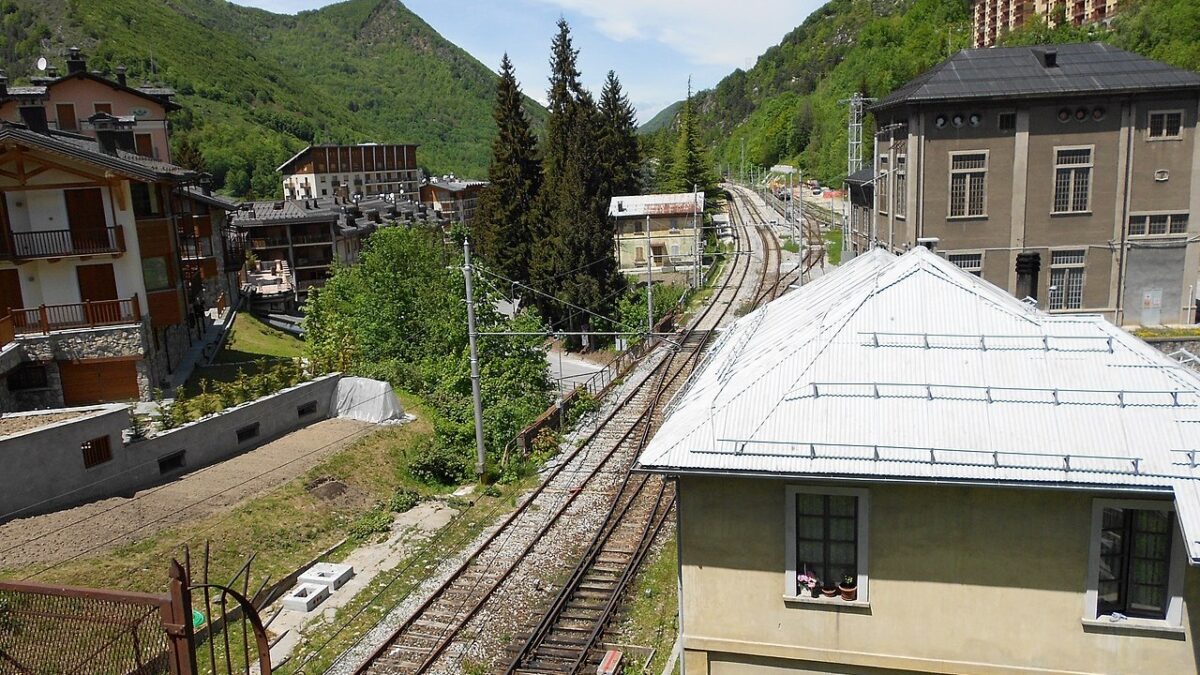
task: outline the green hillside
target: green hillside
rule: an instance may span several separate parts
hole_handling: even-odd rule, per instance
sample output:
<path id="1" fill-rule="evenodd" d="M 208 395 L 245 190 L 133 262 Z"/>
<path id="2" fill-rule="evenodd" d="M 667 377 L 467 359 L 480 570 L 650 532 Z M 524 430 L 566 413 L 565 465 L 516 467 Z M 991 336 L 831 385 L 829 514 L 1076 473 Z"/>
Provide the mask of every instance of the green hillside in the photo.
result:
<path id="1" fill-rule="evenodd" d="M 678 101 L 668 106 L 659 112 L 652 118 L 648 121 L 640 126 L 638 130 L 638 134 L 651 134 L 670 125 L 679 113 L 685 101 Z"/>
<path id="2" fill-rule="evenodd" d="M 749 71 L 735 70 L 714 88 L 696 95 L 703 133 L 717 163 L 735 173 L 740 169 L 743 149 L 746 163 L 767 166 L 782 162 L 797 164 L 824 182 L 838 184 L 846 169 L 846 106 L 838 102 L 857 90 L 878 98 L 957 51 L 970 45 L 970 0 L 831 0 L 775 46 L 767 50 Z M 1006 43 L 1061 42 L 1096 39 L 1183 67 L 1200 70 L 1200 3 L 1193 0 L 1132 0 L 1115 20 L 1111 31 L 1088 29 L 1049 29 L 1035 25 L 1006 37 Z M 863 137 L 868 140 L 873 132 L 869 115 Z"/>
<path id="3" fill-rule="evenodd" d="M 307 143 L 411 142 L 420 144 L 419 161 L 432 172 L 484 177 L 495 127 L 491 114 L 496 78 L 492 70 L 446 40 L 397 0 L 351 0 L 294 16 L 277 15 L 216 0 L 3 0 L 0 4 L 0 49 L 10 78 L 23 78 L 39 54 L 61 64 L 65 47 L 78 44 L 88 58 L 89 68 L 109 71 L 122 64 L 130 68 L 130 81 L 157 80 L 175 88 L 185 109 L 174 120 L 174 139 L 177 144 L 187 139 L 198 146 L 219 187 L 234 195 L 274 196 L 280 189 L 276 166 Z M 545 111 L 528 99 L 528 111 L 539 126 Z"/>

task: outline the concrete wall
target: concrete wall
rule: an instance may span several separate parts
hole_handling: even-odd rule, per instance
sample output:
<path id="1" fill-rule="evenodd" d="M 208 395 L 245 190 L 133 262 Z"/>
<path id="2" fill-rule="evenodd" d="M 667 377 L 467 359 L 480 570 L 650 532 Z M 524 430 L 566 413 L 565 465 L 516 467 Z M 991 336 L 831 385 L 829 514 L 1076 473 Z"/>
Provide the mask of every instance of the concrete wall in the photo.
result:
<path id="1" fill-rule="evenodd" d="M 868 607 L 841 607 L 784 601 L 786 483 L 782 480 L 685 477 L 680 479 L 679 515 L 683 596 L 682 630 L 686 675 L 722 674 L 936 672 L 987 673 L 1196 673 L 1198 660 L 1193 629 L 1200 606 L 1200 574 L 1188 566 L 1184 582 L 1183 634 L 1138 634 L 1082 625 L 1094 493 L 1027 489 L 878 485 L 869 487 Z"/>
<path id="2" fill-rule="evenodd" d="M 333 373 L 137 442 L 122 445 L 121 432 L 129 426 L 128 409 L 122 405 L 98 406 L 93 409 L 103 411 L 79 420 L 65 422 L 0 440 L 0 518 L 2 522 L 22 508 L 21 517 L 89 501 L 133 492 L 252 449 L 309 424 L 329 418 L 340 375 Z M 84 470 L 79 443 L 101 435 L 109 435 L 114 459 L 96 467 Z M 183 451 L 182 466 L 161 468 L 159 462 Z M 238 430 L 258 424 L 257 435 L 239 441 Z M 301 418 L 298 408 L 315 401 L 315 410 Z"/>

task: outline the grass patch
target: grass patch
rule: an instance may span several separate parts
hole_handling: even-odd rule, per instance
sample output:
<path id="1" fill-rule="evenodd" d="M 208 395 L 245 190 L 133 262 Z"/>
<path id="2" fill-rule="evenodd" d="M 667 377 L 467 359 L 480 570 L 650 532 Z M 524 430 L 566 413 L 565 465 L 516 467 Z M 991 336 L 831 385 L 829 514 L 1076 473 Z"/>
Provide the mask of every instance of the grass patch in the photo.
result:
<path id="1" fill-rule="evenodd" d="M 301 356 L 303 351 L 303 341 L 289 334 L 274 328 L 245 312 L 237 314 L 227 341 L 214 360 L 214 363 L 240 363 L 262 358 L 293 358 Z"/>
<path id="2" fill-rule="evenodd" d="M 406 395 L 405 408 L 418 414 L 418 419 L 401 427 L 384 427 L 335 454 L 300 477 L 267 494 L 248 501 L 229 512 L 213 514 L 181 526 L 168 529 L 98 556 L 83 558 L 58 566 L 36 577 L 40 582 L 153 592 L 165 590 L 167 563 L 174 556 L 182 560 L 183 545 L 188 544 L 196 556 L 201 554 L 206 540 L 211 542 L 211 578 L 229 579 L 251 553 L 258 553 L 252 569 L 257 581 L 267 575 L 276 580 L 352 533 L 352 526 L 378 503 L 390 500 L 399 486 L 427 495 L 445 490 L 418 483 L 408 475 L 407 467 L 416 449 L 424 447 L 433 434 L 432 424 L 420 405 Z M 325 501 L 310 492 L 308 485 L 331 479 L 347 486 L 343 495 Z M 34 569 L 0 569 L 0 578 L 21 577 Z"/>
<path id="3" fill-rule="evenodd" d="M 824 232 L 823 236 L 825 240 L 826 258 L 829 264 L 836 266 L 840 264 L 842 255 L 843 245 L 843 233 L 841 229 L 835 227 Z"/>
<path id="4" fill-rule="evenodd" d="M 800 245 L 796 241 L 789 237 L 785 239 L 782 244 L 782 249 L 791 253 L 795 254 L 800 252 Z"/>
<path id="5" fill-rule="evenodd" d="M 1192 327 L 1143 327 L 1134 329 L 1130 332 L 1134 335 L 1143 339 L 1164 338 L 1200 338 L 1200 327 Z"/>
<path id="6" fill-rule="evenodd" d="M 642 670 L 639 664 L 631 664 L 626 670 L 627 675 L 656 675 L 661 672 L 669 658 L 678 632 L 678 595 L 677 552 L 675 535 L 673 531 L 639 570 L 630 590 L 629 602 L 617 630 L 617 642 L 654 649 L 654 655 L 648 670 Z"/>

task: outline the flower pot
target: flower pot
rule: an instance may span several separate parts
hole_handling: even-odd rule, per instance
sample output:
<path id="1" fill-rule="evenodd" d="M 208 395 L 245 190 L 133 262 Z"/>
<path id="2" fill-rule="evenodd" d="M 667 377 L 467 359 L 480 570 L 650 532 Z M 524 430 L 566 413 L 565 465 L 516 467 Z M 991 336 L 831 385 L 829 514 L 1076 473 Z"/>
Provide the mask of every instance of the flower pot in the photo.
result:
<path id="1" fill-rule="evenodd" d="M 857 586 L 838 585 L 838 591 L 844 601 L 853 601 L 857 599 Z"/>
<path id="2" fill-rule="evenodd" d="M 821 594 L 825 597 L 835 597 L 838 595 L 838 591 L 837 587 L 831 586 L 821 587 Z"/>
<path id="3" fill-rule="evenodd" d="M 819 597 L 821 593 L 821 588 L 814 586 L 808 590 L 810 591 L 811 597 L 815 598 Z"/>

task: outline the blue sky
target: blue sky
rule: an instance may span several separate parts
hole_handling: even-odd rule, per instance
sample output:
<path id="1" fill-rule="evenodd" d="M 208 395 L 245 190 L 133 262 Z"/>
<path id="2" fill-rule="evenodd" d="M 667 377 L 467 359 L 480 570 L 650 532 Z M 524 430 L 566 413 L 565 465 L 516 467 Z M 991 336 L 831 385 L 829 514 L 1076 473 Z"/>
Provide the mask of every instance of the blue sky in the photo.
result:
<path id="1" fill-rule="evenodd" d="M 758 55 L 774 44 L 826 0 L 488 0 L 404 0 L 404 4 L 448 39 L 494 69 L 507 50 L 516 67 L 525 94 L 544 101 L 548 72 L 549 47 L 558 17 L 564 16 L 571 24 L 585 84 L 597 92 L 609 68 L 617 72 L 643 123 L 668 104 L 685 97 L 689 74 L 696 89 L 711 87 L 736 68 L 750 68 Z M 331 4 L 330 0 L 235 0 L 239 4 L 255 6 L 275 12 L 292 13 Z"/>

